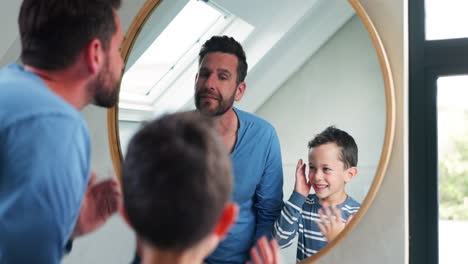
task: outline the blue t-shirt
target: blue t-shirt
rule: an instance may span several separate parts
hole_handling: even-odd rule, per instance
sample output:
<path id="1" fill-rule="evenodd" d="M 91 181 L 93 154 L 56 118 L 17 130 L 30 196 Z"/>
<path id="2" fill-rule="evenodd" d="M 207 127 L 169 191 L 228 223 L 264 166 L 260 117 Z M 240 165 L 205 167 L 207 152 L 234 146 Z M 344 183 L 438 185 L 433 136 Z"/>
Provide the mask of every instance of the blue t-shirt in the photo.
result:
<path id="1" fill-rule="evenodd" d="M 88 130 L 80 112 L 51 91 L 39 77 L 16 64 L 12 64 L 0 70 L 0 263 L 23 263 L 52 264 L 59 263 L 64 253 L 64 248 L 74 228 L 90 173 L 90 151 Z"/>
<path id="2" fill-rule="evenodd" d="M 234 175 L 233 201 L 239 205 L 239 214 L 235 224 L 229 231 L 226 237 L 219 245 L 212 255 L 206 259 L 206 263 L 245 263 L 249 256 L 249 250 L 262 235 L 271 235 L 274 222 L 279 217 L 283 203 L 283 176 L 281 156 L 279 141 L 275 129 L 268 122 L 252 114 L 234 108 L 239 121 L 239 125 L 236 144 L 231 155 L 233 165 Z"/>

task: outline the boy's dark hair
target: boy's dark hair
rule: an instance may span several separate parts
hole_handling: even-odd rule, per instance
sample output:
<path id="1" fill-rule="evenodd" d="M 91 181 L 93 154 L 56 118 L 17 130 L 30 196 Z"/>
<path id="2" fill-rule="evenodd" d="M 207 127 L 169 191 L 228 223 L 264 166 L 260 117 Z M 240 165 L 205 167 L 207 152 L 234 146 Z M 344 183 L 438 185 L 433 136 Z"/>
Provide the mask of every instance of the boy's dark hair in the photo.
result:
<path id="1" fill-rule="evenodd" d="M 314 137 L 308 144 L 308 148 L 310 149 L 314 147 L 333 142 L 334 143 L 341 148 L 341 153 L 340 160 L 344 163 L 345 169 L 352 167 L 356 167 L 358 160 L 358 149 L 354 139 L 346 132 L 336 128 L 333 126 L 329 126 L 322 132 Z"/>
<path id="2" fill-rule="evenodd" d="M 213 52 L 219 52 L 231 54 L 238 58 L 237 73 L 237 84 L 244 81 L 247 74 L 248 64 L 247 66 L 246 56 L 244 51 L 240 43 L 235 40 L 234 38 L 226 36 L 213 36 L 208 40 L 204 43 L 199 53 L 199 63 L 200 65 L 206 54 Z"/>
<path id="3" fill-rule="evenodd" d="M 122 176 L 123 193 L 125 210 L 132 225 L 140 237 L 156 248 L 166 250 L 172 250 L 178 252 L 187 249 L 203 239 L 212 231 L 223 210 L 231 196 L 232 186 L 232 169 L 229 155 L 225 147 L 212 127 L 210 121 L 196 112 L 186 112 L 168 115 L 147 124 L 131 139 L 123 165 Z"/>
<path id="4" fill-rule="evenodd" d="M 94 38 L 100 39 L 103 45 L 103 49 L 107 51 L 109 46 L 111 37 L 116 31 L 116 26 L 114 13 L 120 6 L 122 0 L 24 0 L 21 6 L 20 12 L 18 20 L 22 46 L 21 57 L 23 64 L 47 70 L 56 70 L 65 68 L 73 63 L 77 58 L 80 51 L 84 47 Z"/>

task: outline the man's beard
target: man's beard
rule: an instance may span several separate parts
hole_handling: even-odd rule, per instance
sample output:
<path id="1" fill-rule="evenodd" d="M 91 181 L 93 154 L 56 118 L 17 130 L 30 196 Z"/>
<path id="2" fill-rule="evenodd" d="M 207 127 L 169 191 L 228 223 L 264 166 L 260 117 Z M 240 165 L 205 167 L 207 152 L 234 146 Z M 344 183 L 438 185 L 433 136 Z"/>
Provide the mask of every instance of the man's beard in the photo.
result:
<path id="1" fill-rule="evenodd" d="M 201 90 L 195 94 L 195 103 L 197 110 L 198 110 L 203 114 L 211 117 L 220 116 L 227 112 L 230 108 L 231 109 L 234 103 L 235 97 L 235 90 L 234 92 L 231 97 L 230 97 L 226 100 L 224 100 L 222 96 L 213 94 L 209 89 L 205 88 L 205 89 Z M 199 102 L 203 99 L 200 97 L 204 95 L 205 94 L 209 94 L 210 96 L 215 97 L 218 102 L 218 104 L 216 108 L 212 109 L 208 109 L 203 105 L 209 106 L 209 105 L 214 102 L 203 103 Z"/>
<path id="2" fill-rule="evenodd" d="M 118 90 L 119 80 L 113 77 L 110 70 L 109 59 L 108 57 L 104 66 L 94 81 L 90 82 L 88 85 L 88 89 L 93 95 L 93 103 L 98 106 L 109 108 L 113 107 L 116 103 L 118 98 Z"/>

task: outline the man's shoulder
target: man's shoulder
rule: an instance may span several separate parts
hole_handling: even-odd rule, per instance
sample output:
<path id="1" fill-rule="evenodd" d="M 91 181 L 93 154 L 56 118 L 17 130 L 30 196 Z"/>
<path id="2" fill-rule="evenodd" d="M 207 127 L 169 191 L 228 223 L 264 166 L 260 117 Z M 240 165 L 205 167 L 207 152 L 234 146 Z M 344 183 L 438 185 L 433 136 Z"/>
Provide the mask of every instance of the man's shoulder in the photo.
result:
<path id="1" fill-rule="evenodd" d="M 251 125 L 253 124 L 260 127 L 267 129 L 273 129 L 274 131 L 274 128 L 270 122 L 259 116 L 255 114 L 241 110 L 237 108 L 233 108 L 237 115 L 241 123 L 245 123 Z"/>
<path id="2" fill-rule="evenodd" d="M 0 127 L 4 127 L 23 120 L 39 119 L 43 117 L 50 117 L 70 119 L 74 121 L 84 122 L 80 112 L 51 91 L 41 79 L 36 75 L 30 72 L 25 71 L 21 66 L 15 64 L 11 64 L 0 70 L 0 105 L 2 105 L 0 112 Z"/>

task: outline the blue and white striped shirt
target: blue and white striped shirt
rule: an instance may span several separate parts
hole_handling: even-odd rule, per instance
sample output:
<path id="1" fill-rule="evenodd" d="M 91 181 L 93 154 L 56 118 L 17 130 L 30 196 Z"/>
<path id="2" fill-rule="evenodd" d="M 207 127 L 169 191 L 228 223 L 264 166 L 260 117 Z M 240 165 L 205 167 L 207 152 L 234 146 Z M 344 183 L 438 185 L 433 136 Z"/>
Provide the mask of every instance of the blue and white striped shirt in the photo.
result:
<path id="1" fill-rule="evenodd" d="M 319 202 L 318 197 L 314 194 L 310 194 L 306 197 L 294 191 L 289 200 L 285 203 L 280 216 L 275 223 L 273 233 L 274 236 L 281 248 L 286 248 L 292 244 L 297 233 L 299 233 L 297 253 L 297 261 L 301 261 L 311 256 L 328 244 L 327 240 L 313 220 L 321 221 L 318 212 L 322 207 Z M 346 201 L 336 206 L 341 209 L 343 222 L 345 223 L 349 217 L 355 214 L 360 209 L 360 204 L 348 195 Z"/>

